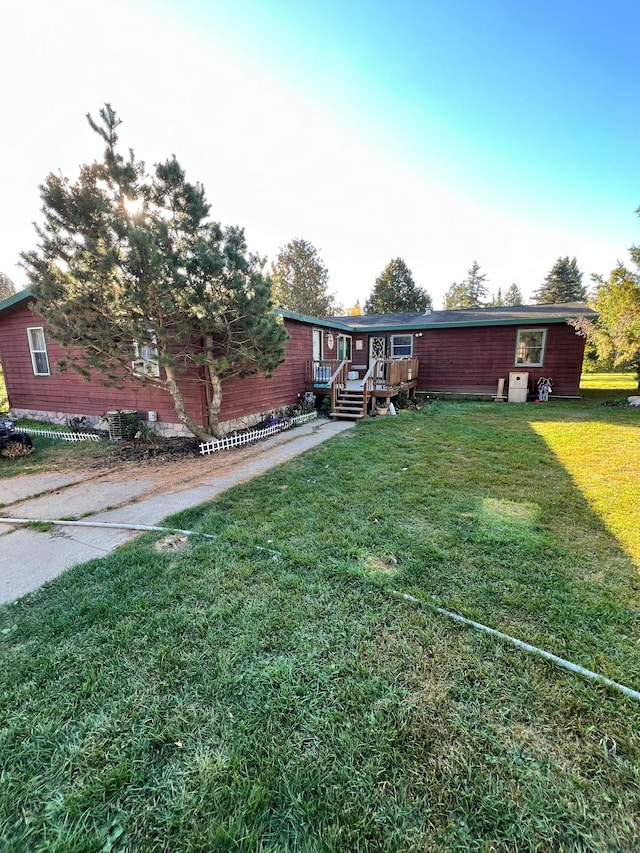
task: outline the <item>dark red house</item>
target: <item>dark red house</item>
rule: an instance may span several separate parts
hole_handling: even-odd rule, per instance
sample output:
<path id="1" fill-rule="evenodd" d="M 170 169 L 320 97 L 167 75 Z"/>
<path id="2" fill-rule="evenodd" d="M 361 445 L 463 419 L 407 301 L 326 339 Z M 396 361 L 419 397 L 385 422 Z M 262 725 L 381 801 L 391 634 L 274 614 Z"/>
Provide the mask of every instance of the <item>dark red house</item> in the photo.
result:
<path id="1" fill-rule="evenodd" d="M 504 378 L 507 397 L 510 373 L 526 374 L 527 391 L 534 392 L 537 379 L 542 376 L 553 379 L 553 396 L 578 397 L 585 342 L 567 321 L 578 316 L 596 316 L 582 304 L 566 304 L 366 316 L 319 319 L 281 310 L 289 337 L 285 360 L 269 379 L 261 375 L 224 382 L 220 422 L 226 432 L 255 424 L 271 411 L 298 401 L 307 392 L 330 395 L 335 416 L 362 416 L 376 400 L 393 398 L 402 389 L 435 395 L 496 396 L 499 380 Z M 74 372 L 56 373 L 55 364 L 66 353 L 48 336 L 46 325 L 31 306 L 33 299 L 28 289 L 0 302 L 0 356 L 12 413 L 16 417 L 32 417 L 62 424 L 83 416 L 90 423 L 100 425 L 107 410 L 137 410 L 140 418 L 155 421 L 157 430 L 164 434 L 183 434 L 185 429 L 177 420 L 170 395 L 162 390 L 131 379 L 120 389 L 103 386 L 98 380 L 87 382 Z M 206 424 L 206 407 L 197 373 L 186 372 L 179 383 L 189 409 L 202 424 Z M 144 352 L 131 355 L 144 365 Z"/>

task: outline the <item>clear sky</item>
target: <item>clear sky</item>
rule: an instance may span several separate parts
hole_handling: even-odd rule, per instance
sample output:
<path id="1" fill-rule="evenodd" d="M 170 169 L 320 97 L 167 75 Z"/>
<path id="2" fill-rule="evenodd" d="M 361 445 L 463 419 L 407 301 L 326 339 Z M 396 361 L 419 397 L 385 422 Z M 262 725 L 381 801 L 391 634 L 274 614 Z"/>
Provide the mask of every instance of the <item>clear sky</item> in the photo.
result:
<path id="1" fill-rule="evenodd" d="M 345 306 L 367 299 L 376 277 L 391 258 L 402 256 L 439 309 L 446 289 L 478 261 L 492 291 L 517 283 L 527 297 L 540 285 L 558 256 L 576 256 L 587 283 L 591 272 L 606 274 L 640 238 L 640 111 L 639 0 L 340 0 L 22 0 L 18 3 L 3 1 L 0 32 L 2 103 L 0 226 L 0 268 L 20 286 L 27 282 L 18 266 L 19 252 L 35 245 L 32 222 L 39 217 L 38 185 L 51 170 L 73 177 L 79 164 L 101 156 L 101 146 L 83 117 L 109 100 L 124 120 L 121 140 L 150 165 L 175 153 L 191 180 L 204 183 L 215 220 L 244 226 L 250 249 L 274 259 L 279 247 L 298 236 L 315 244 L 330 272 L 330 287 Z"/>

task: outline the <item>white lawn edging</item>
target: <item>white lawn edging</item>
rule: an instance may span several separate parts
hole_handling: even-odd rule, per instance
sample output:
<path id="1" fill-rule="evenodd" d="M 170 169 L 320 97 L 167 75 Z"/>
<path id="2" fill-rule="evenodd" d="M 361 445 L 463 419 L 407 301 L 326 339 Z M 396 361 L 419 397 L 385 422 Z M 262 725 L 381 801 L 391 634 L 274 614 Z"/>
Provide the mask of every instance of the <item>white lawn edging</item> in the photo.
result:
<path id="1" fill-rule="evenodd" d="M 74 442 L 89 441 L 101 441 L 102 437 L 98 435 L 90 433 L 86 433 L 68 432 L 26 427 L 17 427 L 17 431 L 32 435 L 40 436 Z"/>
<path id="2" fill-rule="evenodd" d="M 242 433 L 232 434 L 215 441 L 200 443 L 200 455 L 208 455 L 223 450 L 239 447 L 252 442 L 275 435 L 292 427 L 301 425 L 317 418 L 318 414 L 314 411 L 292 417 L 273 425 L 259 429 L 253 429 Z"/>

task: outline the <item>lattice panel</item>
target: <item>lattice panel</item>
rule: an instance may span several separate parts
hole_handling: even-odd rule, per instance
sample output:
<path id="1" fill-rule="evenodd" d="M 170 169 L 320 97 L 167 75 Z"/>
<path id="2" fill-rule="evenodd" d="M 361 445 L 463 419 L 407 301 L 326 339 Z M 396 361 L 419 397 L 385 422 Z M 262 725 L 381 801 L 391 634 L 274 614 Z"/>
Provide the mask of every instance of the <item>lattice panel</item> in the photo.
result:
<path id="1" fill-rule="evenodd" d="M 386 339 L 381 337 L 370 338 L 370 352 L 371 358 L 377 359 L 381 359 L 385 358 L 386 352 Z"/>

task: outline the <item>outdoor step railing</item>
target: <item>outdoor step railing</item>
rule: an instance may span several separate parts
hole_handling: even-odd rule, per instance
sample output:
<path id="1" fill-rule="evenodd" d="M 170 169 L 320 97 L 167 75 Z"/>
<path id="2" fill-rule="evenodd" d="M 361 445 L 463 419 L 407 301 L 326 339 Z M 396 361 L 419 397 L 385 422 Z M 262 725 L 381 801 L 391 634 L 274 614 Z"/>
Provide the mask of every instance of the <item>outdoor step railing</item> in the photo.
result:
<path id="1" fill-rule="evenodd" d="M 413 357 L 398 359 L 377 359 L 372 361 L 361 381 L 363 414 L 367 412 L 372 395 L 380 396 L 387 392 L 391 395 L 418 378 L 419 360 Z M 327 388 L 331 394 L 331 411 L 335 411 L 339 405 L 341 393 L 348 388 L 348 374 L 351 362 L 345 360 L 313 360 L 305 363 L 305 376 L 307 386 L 311 386 Z"/>
<path id="2" fill-rule="evenodd" d="M 329 387 L 331 377 L 338 366 L 341 362 L 337 360 L 322 359 L 322 360 L 305 361 L 305 383 L 307 386 L 318 385 Z"/>
<path id="3" fill-rule="evenodd" d="M 417 379 L 419 366 L 419 359 L 411 357 L 402 359 L 378 359 L 373 362 L 366 374 L 364 382 L 368 397 L 374 391 L 391 391 Z"/>
<path id="4" fill-rule="evenodd" d="M 346 388 L 347 380 L 347 374 L 349 362 L 345 359 L 338 366 L 330 378 L 331 398 L 331 412 L 335 411 L 337 404 L 338 393 Z"/>

